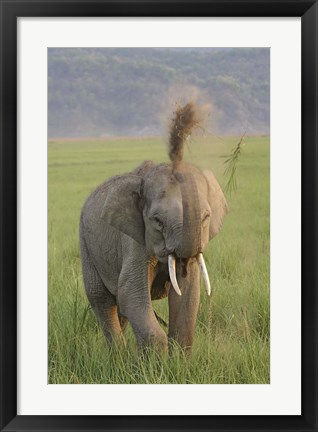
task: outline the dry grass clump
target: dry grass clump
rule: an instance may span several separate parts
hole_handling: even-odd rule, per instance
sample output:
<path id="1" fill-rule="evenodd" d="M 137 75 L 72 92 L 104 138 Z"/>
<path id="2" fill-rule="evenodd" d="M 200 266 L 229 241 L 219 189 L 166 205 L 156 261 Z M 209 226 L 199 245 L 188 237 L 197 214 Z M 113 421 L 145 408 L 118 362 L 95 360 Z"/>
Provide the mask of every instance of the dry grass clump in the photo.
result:
<path id="1" fill-rule="evenodd" d="M 232 149 L 231 153 L 227 158 L 224 163 L 226 166 L 226 168 L 224 172 L 224 176 L 227 177 L 227 182 L 224 188 L 224 192 L 228 192 L 230 193 L 236 191 L 237 187 L 236 172 L 237 166 L 242 149 L 243 145 L 244 145 L 243 142 L 245 134 L 240 138 L 240 139 L 237 145 Z"/>
<path id="2" fill-rule="evenodd" d="M 186 140 L 191 134 L 196 127 L 198 127 L 201 121 L 196 110 L 196 106 L 194 102 L 190 101 L 186 105 L 182 106 L 178 105 L 173 118 L 170 125 L 169 132 L 169 157 L 175 167 L 182 161 L 183 157 L 184 148 L 184 144 Z"/>

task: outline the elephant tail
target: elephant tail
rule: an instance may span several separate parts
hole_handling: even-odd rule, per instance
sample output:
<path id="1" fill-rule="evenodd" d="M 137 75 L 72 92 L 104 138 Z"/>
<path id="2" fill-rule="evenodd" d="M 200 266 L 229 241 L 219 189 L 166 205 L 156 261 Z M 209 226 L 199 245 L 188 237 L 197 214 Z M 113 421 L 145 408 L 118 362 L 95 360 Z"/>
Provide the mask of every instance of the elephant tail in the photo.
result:
<path id="1" fill-rule="evenodd" d="M 200 121 L 197 114 L 196 107 L 194 102 L 190 101 L 186 105 L 182 106 L 178 105 L 170 124 L 169 133 L 169 156 L 174 166 L 178 165 L 182 161 L 183 157 L 184 144 L 186 140 L 191 134 L 195 128 L 199 125 Z"/>
<path id="2" fill-rule="evenodd" d="M 154 309 L 154 313 L 158 322 L 166 328 L 168 328 L 168 325 L 165 320 L 160 317 Z"/>

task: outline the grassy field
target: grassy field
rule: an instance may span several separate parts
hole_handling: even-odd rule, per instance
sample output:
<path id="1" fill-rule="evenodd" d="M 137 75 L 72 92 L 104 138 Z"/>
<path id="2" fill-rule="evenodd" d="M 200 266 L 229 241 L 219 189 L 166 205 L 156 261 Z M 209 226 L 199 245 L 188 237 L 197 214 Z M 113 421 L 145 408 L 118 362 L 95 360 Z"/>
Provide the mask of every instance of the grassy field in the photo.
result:
<path id="1" fill-rule="evenodd" d="M 226 195 L 230 210 L 220 234 L 210 243 L 205 255 L 214 293 L 210 300 L 201 286 L 201 300 L 192 357 L 188 358 L 176 350 L 170 358 L 158 358 L 154 352 L 146 358 L 137 354 L 134 336 L 130 327 L 126 330 L 127 349 L 110 348 L 106 344 L 98 324 L 88 304 L 82 281 L 78 231 L 80 210 L 88 194 L 100 183 L 112 175 L 126 172 L 137 166 L 142 160 L 150 159 L 156 162 L 167 161 L 164 141 L 159 139 L 138 138 L 98 141 L 50 141 L 48 145 L 49 195 L 49 221 L 48 230 L 49 264 L 48 342 L 49 350 L 48 383 L 149 383 L 153 384 L 178 383 L 217 383 L 221 384 L 248 383 L 270 383 L 270 334 L 269 241 L 270 229 L 269 206 L 269 137 L 246 137 L 242 154 L 237 167 L 237 191 Z M 187 148 L 186 159 L 204 168 L 211 168 L 215 173 L 221 185 L 225 187 L 224 168 L 224 158 L 238 142 L 239 138 L 221 138 L 205 137 L 193 140 Z M 168 316 L 167 300 L 154 302 L 155 311 L 166 320 Z"/>

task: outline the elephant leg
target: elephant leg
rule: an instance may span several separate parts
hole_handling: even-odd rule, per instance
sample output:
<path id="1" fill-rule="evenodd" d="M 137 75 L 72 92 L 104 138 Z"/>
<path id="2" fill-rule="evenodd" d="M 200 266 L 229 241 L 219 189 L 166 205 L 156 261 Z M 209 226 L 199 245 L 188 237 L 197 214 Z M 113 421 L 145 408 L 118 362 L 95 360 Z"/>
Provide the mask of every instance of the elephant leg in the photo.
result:
<path id="1" fill-rule="evenodd" d="M 138 345 L 142 348 L 150 345 L 160 349 L 162 351 L 167 351 L 168 345 L 166 334 L 159 325 L 152 307 L 150 295 L 150 289 L 154 276 L 154 269 L 150 266 L 145 265 L 136 267 L 139 269 L 138 274 L 132 274 L 129 272 L 123 272 L 120 277 L 118 297 L 118 302 L 120 314 L 126 317 L 130 323 L 132 327 L 136 337 Z"/>
<path id="2" fill-rule="evenodd" d="M 101 324 L 103 332 L 107 340 L 111 342 L 114 340 L 118 340 L 120 335 L 122 334 L 122 328 L 118 316 L 117 306 L 113 297 L 109 291 L 103 286 L 103 292 L 101 289 L 97 294 L 96 292 L 87 294 L 93 309 Z"/>
<path id="3" fill-rule="evenodd" d="M 121 326 L 119 321 L 116 300 L 114 296 L 108 291 L 99 275 L 90 259 L 88 254 L 84 247 L 82 247 L 82 262 L 84 285 L 88 299 L 95 313 L 101 324 L 103 332 L 107 340 L 110 342 L 117 338 L 121 333 Z"/>
<path id="4" fill-rule="evenodd" d="M 191 259 L 188 264 L 188 271 L 186 277 L 182 272 L 181 265 L 177 265 L 177 278 L 180 289 L 182 293 L 182 296 L 177 295 L 174 289 L 170 289 L 168 298 L 169 306 L 169 328 L 168 337 L 178 342 L 180 346 L 188 351 L 191 351 L 199 305 L 200 293 L 200 271 L 196 259 Z"/>

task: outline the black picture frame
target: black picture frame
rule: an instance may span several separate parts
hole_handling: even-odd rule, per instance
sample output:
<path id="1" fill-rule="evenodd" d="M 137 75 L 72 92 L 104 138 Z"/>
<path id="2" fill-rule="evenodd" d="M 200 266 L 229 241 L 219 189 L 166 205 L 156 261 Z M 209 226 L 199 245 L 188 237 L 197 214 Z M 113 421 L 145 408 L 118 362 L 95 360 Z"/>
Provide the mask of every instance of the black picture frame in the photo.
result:
<path id="1" fill-rule="evenodd" d="M 102 0 L 62 1 L 0 0 L 1 14 L 1 115 L 0 226 L 1 342 L 0 431 L 86 431 L 139 430 L 168 431 L 176 430 L 253 431 L 318 431 L 317 354 L 318 342 L 317 335 L 317 166 L 317 58 L 317 26 L 318 6 L 315 0 L 213 0 L 147 1 L 110 1 Z M 301 187 L 302 199 L 302 258 L 301 262 L 302 270 L 302 356 L 301 415 L 297 416 L 107 416 L 17 416 L 17 129 L 17 17 L 89 17 L 93 16 L 125 16 L 134 17 L 177 16 L 196 17 L 200 16 L 227 17 L 301 17 L 302 81 L 302 143 L 301 153 L 302 183 Z"/>

